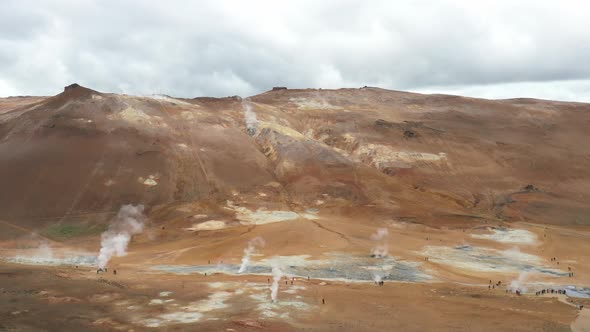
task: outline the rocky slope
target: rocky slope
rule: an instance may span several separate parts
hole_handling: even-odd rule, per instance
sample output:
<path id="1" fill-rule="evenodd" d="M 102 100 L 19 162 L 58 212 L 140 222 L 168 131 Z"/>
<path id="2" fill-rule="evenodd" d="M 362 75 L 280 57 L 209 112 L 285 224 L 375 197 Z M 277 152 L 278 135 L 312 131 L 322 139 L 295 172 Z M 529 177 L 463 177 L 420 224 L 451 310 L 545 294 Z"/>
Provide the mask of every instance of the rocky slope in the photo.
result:
<path id="1" fill-rule="evenodd" d="M 165 96 L 140 97 L 97 92 L 75 84 L 53 97 L 13 97 L 0 100 L 0 218 L 29 227 L 38 227 L 58 222 L 104 222 L 124 203 L 144 203 L 153 210 L 195 203 L 222 211 L 228 200 L 247 206 L 303 212 L 312 208 L 325 214 L 365 215 L 438 225 L 479 223 L 488 220 L 520 220 L 558 224 L 590 224 L 590 134 L 590 104 L 560 102 L 526 99 L 488 100 L 442 95 L 425 95 L 372 88 L 327 90 L 276 90 L 243 99 L 239 97 L 182 99 Z"/>

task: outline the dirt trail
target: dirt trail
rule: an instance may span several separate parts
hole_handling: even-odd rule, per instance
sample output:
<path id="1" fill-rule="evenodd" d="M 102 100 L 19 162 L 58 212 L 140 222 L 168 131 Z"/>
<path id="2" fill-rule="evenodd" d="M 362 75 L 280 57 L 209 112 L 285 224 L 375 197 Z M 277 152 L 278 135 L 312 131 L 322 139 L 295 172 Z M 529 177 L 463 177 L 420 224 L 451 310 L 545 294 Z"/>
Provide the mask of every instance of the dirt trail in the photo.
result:
<path id="1" fill-rule="evenodd" d="M 579 310 L 576 319 L 571 323 L 570 327 L 572 330 L 572 332 L 590 332 L 590 308 L 584 308 L 581 310 Z M 572 303 L 567 301 L 568 297 L 566 295 L 558 294 L 546 294 L 541 297 L 553 298 L 557 298 L 559 302 L 561 302 L 573 307 L 578 307 Z"/>
<path id="2" fill-rule="evenodd" d="M 570 325 L 572 332 L 590 332 L 590 309 L 586 308 L 584 308 L 579 312 L 577 317 L 575 321 Z"/>
<path id="3" fill-rule="evenodd" d="M 0 219 L 0 223 L 12 228 L 19 230 L 28 234 L 36 234 L 36 236 L 53 244 L 59 243 L 55 241 L 40 234 L 39 233 L 27 228 L 21 226 L 15 225 L 7 221 L 1 220 Z"/>
<path id="4" fill-rule="evenodd" d="M 310 221 L 313 223 L 319 228 L 324 230 L 335 234 L 339 236 L 343 239 L 350 243 L 350 241 L 346 235 L 337 231 L 327 228 L 317 221 L 313 220 Z"/>

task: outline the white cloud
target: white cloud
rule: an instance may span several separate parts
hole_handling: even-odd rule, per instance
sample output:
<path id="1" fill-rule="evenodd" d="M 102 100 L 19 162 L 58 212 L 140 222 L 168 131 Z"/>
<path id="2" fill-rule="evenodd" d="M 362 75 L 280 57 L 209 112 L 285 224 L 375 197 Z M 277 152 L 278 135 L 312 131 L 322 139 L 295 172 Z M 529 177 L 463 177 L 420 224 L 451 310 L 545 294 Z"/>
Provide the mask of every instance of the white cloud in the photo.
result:
<path id="1" fill-rule="evenodd" d="M 494 99 L 498 99 L 519 98 L 517 97 L 584 102 L 590 102 L 590 80 L 574 80 L 570 81 L 525 82 L 491 84 L 487 85 L 456 86 L 448 87 L 442 86 L 422 87 L 411 91 L 422 93 L 437 93 Z"/>
<path id="2" fill-rule="evenodd" d="M 34 1 L 5 0 L 0 11 L 0 77 L 4 83 L 0 88 L 0 97 L 12 94 L 54 94 L 73 81 L 99 90 L 140 94 L 160 93 L 188 97 L 203 95 L 221 96 L 255 94 L 279 85 L 294 87 L 346 87 L 373 85 L 402 90 L 427 91 L 456 91 L 484 97 L 505 97 L 514 91 L 526 96 L 590 101 L 587 82 L 590 78 L 590 48 L 582 46 L 590 44 L 589 2 L 572 0 L 566 4 L 548 0 L 502 1 L 447 0 L 443 1 L 354 1 L 350 0 L 300 1 L 168 1 L 60 0 Z"/>
<path id="3" fill-rule="evenodd" d="M 0 80 L 0 90 L 3 94 L 4 92 L 4 96 L 12 96 L 17 94 L 17 91 L 12 88 L 8 83 L 1 79 Z"/>

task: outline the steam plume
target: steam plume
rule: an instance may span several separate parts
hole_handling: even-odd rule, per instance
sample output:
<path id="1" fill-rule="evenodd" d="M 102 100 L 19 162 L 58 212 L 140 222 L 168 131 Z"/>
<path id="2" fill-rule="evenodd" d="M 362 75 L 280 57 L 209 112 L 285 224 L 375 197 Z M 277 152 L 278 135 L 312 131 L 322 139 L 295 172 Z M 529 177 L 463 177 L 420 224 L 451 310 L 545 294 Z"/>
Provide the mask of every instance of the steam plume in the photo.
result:
<path id="1" fill-rule="evenodd" d="M 244 249 L 244 255 L 242 259 L 241 265 L 239 269 L 238 273 L 241 273 L 245 272 L 250 262 L 250 256 L 254 253 L 256 252 L 256 248 L 258 247 L 262 247 L 266 244 L 265 243 L 264 239 L 261 237 L 255 237 L 248 242 L 248 246 Z"/>
<path id="2" fill-rule="evenodd" d="M 271 292 L 271 296 L 272 302 L 276 302 L 279 285 L 279 283 L 283 275 L 283 273 L 279 266 L 273 266 L 272 269 L 273 278 L 273 282 L 270 288 Z"/>
<path id="3" fill-rule="evenodd" d="M 256 133 L 258 125 L 258 121 L 256 115 L 256 113 L 252 110 L 252 106 L 247 100 L 242 103 L 242 106 L 244 110 L 245 121 L 247 130 L 249 135 L 252 136 Z"/>
<path id="4" fill-rule="evenodd" d="M 373 279 L 375 283 L 380 283 L 378 282 L 382 281 L 383 277 L 379 274 L 377 273 L 373 273 Z"/>
<path id="5" fill-rule="evenodd" d="M 143 205 L 123 205 L 117 215 L 108 228 L 101 236 L 101 248 L 98 257 L 98 264 L 99 268 L 105 268 L 113 255 L 118 256 L 122 256 L 126 255 L 127 246 L 133 235 L 141 233 L 144 227 L 144 222 L 146 218 L 143 213 L 144 207 Z"/>
<path id="6" fill-rule="evenodd" d="M 53 251 L 49 244 L 50 243 L 46 240 L 42 240 L 38 247 L 35 251 L 34 256 L 49 261 L 53 259 Z"/>
<path id="7" fill-rule="evenodd" d="M 511 281 L 509 288 L 511 292 L 516 292 L 517 290 L 523 293 L 526 292 L 526 288 L 524 285 L 528 277 L 528 272 L 524 271 L 519 274 L 519 275 L 517 279 Z"/>
<path id="8" fill-rule="evenodd" d="M 388 246 L 387 239 L 389 234 L 387 228 L 379 228 L 375 233 L 371 235 L 371 239 L 376 242 L 377 242 L 376 246 L 372 248 L 372 256 L 381 258 L 388 256 Z"/>

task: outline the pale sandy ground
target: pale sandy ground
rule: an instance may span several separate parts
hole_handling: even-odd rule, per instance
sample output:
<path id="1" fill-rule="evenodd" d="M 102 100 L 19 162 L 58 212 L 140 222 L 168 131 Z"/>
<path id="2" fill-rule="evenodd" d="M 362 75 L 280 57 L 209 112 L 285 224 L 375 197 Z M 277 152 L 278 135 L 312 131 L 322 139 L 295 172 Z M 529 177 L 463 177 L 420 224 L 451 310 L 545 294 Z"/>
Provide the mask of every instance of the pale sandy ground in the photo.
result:
<path id="1" fill-rule="evenodd" d="M 479 287 L 462 286 L 445 283 L 425 284 L 387 283 L 382 288 L 369 283 L 346 283 L 297 280 L 294 286 L 281 284 L 277 306 L 270 303 L 266 277 L 188 276 L 155 275 L 120 268 L 117 276 L 108 275 L 98 276 L 91 270 L 85 269 L 9 266 L 3 265 L 1 269 L 4 320 L 4 327 L 36 330 L 42 326 L 38 319 L 47 320 L 47 326 L 62 327 L 66 330 L 79 326 L 101 329 L 121 328 L 142 330 L 151 326 L 167 329 L 173 327 L 179 330 L 224 330 L 230 328 L 243 330 L 242 324 L 260 325 L 259 330 L 359 331 L 392 330 L 420 331 L 431 330 L 493 331 L 502 330 L 565 330 L 576 319 L 576 309 L 557 300 L 507 294 L 500 290 L 492 291 Z M 223 303 L 215 302 L 220 297 L 227 297 Z M 18 279 L 19 283 L 9 284 L 11 279 Z M 183 324 L 183 318 L 195 320 Z M 162 292 L 172 292 L 167 296 L 161 296 Z"/>
<path id="2" fill-rule="evenodd" d="M 2 327 L 29 330 L 43 329 L 34 316 L 48 320 L 56 330 L 97 329 L 142 330 L 152 328 L 183 330 L 246 330 L 373 331 L 377 330 L 434 331 L 588 331 L 588 310 L 579 311 L 563 299 L 534 296 L 534 290 L 546 287 L 560 288 L 569 285 L 590 286 L 589 233 L 585 228 L 513 224 L 505 237 L 487 228 L 501 225 L 484 224 L 468 229 L 435 228 L 391 220 L 379 222 L 322 216 L 316 220 L 298 219 L 260 225 L 241 225 L 218 230 L 194 232 L 178 229 L 151 228 L 133 240 L 128 256 L 112 259 L 109 273 L 97 275 L 93 267 L 55 266 L 35 266 L 2 263 L 0 274 L 3 302 Z M 370 237 L 379 227 L 386 228 L 390 235 L 383 242 L 388 244 L 390 254 L 396 261 L 411 263 L 433 278 L 428 282 L 413 283 L 387 281 L 381 288 L 370 281 L 358 282 L 296 278 L 294 285 L 282 278 L 279 284 L 278 304 L 270 302 L 269 275 L 203 274 L 178 275 L 156 271 L 153 267 L 159 265 L 239 264 L 248 241 L 257 236 L 264 238 L 266 243 L 251 257 L 252 265 L 263 264 L 276 256 L 286 256 L 284 264 L 305 264 L 308 260 L 331 260 L 331 253 L 345 253 L 352 257 L 367 257 L 378 242 Z M 531 272 L 526 276 L 522 286 L 528 292 L 521 297 L 505 291 L 507 286 L 519 277 L 518 265 L 509 259 L 533 258 L 530 266 L 567 273 L 569 266 L 575 273 L 574 278 Z M 453 248 L 466 245 L 505 257 L 507 264 L 495 262 L 496 273 L 478 262 L 449 260 L 443 253 L 463 253 Z M 86 251 L 90 254 L 98 250 L 97 238 L 74 240 L 60 246 L 55 244 L 54 257 Z M 27 253 L 32 249 L 15 249 L 15 242 L 4 242 L 1 255 L 7 257 Z M 489 279 L 503 282 L 501 287 L 488 289 Z M 117 269 L 118 275 L 111 274 L 112 269 Z M 433 254 L 427 261 L 425 253 Z M 299 255 L 309 255 L 306 260 Z"/>

